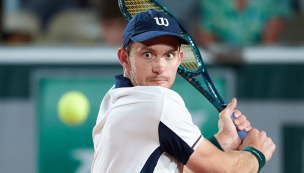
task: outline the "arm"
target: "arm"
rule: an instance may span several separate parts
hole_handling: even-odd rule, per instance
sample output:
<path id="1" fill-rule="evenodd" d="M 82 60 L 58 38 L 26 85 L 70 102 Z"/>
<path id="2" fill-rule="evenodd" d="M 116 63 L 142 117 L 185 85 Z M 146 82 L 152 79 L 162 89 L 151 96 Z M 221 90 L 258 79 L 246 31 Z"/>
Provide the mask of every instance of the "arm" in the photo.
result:
<path id="1" fill-rule="evenodd" d="M 207 140 L 205 138 L 191 156 L 188 161 L 186 165 L 188 168 L 194 172 L 211 172 L 216 173 L 231 172 L 235 173 L 240 172 L 240 173 L 249 172 L 257 172 L 259 167 L 258 162 L 255 156 L 248 152 L 244 151 L 237 151 L 223 152 L 218 149 Z"/>
<path id="2" fill-rule="evenodd" d="M 231 122 L 230 116 L 236 106 L 236 99 L 233 99 L 232 103 L 229 104 L 225 110 L 221 112 L 220 116 L 219 125 L 219 132 L 215 136 L 221 146 L 226 152 L 223 152 L 217 148 L 211 143 L 205 139 L 201 142 L 194 152 L 190 157 L 186 165 L 189 169 L 195 172 L 257 172 L 259 168 L 257 157 L 251 153 L 246 151 L 232 151 L 237 149 L 241 150 L 249 146 L 253 147 L 263 153 L 266 158 L 266 162 L 270 159 L 275 149 L 275 146 L 271 139 L 267 137 L 265 132 L 260 132 L 256 129 L 252 129 L 249 122 L 244 115 L 242 115 L 240 111 L 234 111 L 236 118 L 240 122 Z M 242 144 L 240 139 L 237 134 L 235 129 L 234 124 L 239 125 L 239 129 L 241 130 L 245 128 L 246 131 L 250 130 L 244 140 Z"/>
<path id="3" fill-rule="evenodd" d="M 228 172 L 237 173 L 258 172 L 260 166 L 257 157 L 250 152 L 246 151 L 232 151 L 224 152 L 218 149 L 206 139 L 204 139 L 199 145 L 194 152 L 190 157 L 186 165 L 190 170 L 197 173 L 202 172 L 222 173 Z M 256 129 L 252 129 L 248 134 L 239 148 L 240 150 L 245 148 L 249 146 L 254 148 L 263 153 L 266 162 L 270 160 L 275 149 L 275 145 L 270 138 L 266 136 L 266 133 L 262 131 L 260 132 Z"/>

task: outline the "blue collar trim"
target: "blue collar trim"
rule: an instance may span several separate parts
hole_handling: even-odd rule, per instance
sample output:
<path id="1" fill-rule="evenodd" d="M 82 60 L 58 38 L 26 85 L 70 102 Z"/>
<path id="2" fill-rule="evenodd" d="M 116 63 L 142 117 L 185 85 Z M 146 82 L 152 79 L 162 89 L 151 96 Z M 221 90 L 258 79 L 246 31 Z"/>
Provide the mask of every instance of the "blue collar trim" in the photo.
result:
<path id="1" fill-rule="evenodd" d="M 130 80 L 130 79 L 123 77 L 123 75 L 116 75 L 115 78 L 115 88 L 128 87 L 133 87 L 133 85 Z"/>

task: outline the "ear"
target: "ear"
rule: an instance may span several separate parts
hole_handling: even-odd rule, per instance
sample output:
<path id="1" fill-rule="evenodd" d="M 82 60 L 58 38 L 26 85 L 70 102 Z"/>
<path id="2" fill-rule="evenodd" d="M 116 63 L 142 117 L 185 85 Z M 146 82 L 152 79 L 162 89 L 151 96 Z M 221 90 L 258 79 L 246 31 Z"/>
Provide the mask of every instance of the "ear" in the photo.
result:
<path id="1" fill-rule="evenodd" d="M 179 64 L 180 64 L 184 56 L 184 53 L 182 49 L 181 48 L 179 53 L 180 55 L 180 60 Z"/>
<path id="2" fill-rule="evenodd" d="M 130 69 L 130 67 L 128 59 L 128 55 L 127 51 L 123 48 L 119 48 L 117 54 L 119 60 L 122 66 L 126 69 Z"/>

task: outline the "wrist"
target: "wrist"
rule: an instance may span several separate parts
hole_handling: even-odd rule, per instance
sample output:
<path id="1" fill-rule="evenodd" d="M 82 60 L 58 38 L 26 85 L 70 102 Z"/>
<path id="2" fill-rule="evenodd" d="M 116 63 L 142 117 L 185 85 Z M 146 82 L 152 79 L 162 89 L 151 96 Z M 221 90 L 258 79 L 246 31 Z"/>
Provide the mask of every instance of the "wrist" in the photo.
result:
<path id="1" fill-rule="evenodd" d="M 260 170 L 261 170 L 264 165 L 265 165 L 266 161 L 264 154 L 258 150 L 252 147 L 247 147 L 242 150 L 243 151 L 247 151 L 251 153 L 257 158 L 259 165 L 258 173 Z"/>
<path id="2" fill-rule="evenodd" d="M 217 140 L 220 145 L 224 151 L 229 151 L 237 149 L 238 145 L 237 144 L 229 135 L 221 133 L 218 133 L 215 135 L 214 136 Z"/>

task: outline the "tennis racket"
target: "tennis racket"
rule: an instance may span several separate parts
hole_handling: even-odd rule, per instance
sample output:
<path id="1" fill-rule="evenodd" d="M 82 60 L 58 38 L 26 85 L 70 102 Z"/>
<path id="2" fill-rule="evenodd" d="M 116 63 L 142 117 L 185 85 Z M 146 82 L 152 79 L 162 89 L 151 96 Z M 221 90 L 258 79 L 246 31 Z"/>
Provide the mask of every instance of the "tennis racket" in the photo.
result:
<path id="1" fill-rule="evenodd" d="M 127 21 L 128 22 L 137 14 L 141 12 L 145 12 L 149 10 L 149 9 L 153 9 L 161 11 L 166 14 L 171 16 L 179 23 L 181 35 L 188 40 L 192 44 L 188 45 L 182 45 L 181 48 L 184 52 L 184 56 L 182 61 L 179 67 L 177 72 L 198 90 L 202 94 L 206 97 L 208 101 L 212 103 L 215 108 L 220 112 L 225 109 L 227 105 L 222 99 L 218 93 L 211 80 L 204 64 L 201 56 L 199 50 L 191 37 L 188 33 L 180 23 L 168 9 L 161 4 L 156 0 L 118 0 L 119 7 L 122 13 Z M 247 133 L 243 130 L 241 131 L 237 130 L 239 137 L 243 140 Z M 205 85 L 204 85 L 194 77 L 199 75 L 202 75 Z M 235 118 L 232 113 L 231 118 L 234 122 Z"/>

